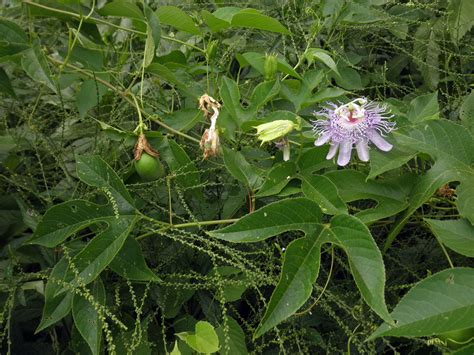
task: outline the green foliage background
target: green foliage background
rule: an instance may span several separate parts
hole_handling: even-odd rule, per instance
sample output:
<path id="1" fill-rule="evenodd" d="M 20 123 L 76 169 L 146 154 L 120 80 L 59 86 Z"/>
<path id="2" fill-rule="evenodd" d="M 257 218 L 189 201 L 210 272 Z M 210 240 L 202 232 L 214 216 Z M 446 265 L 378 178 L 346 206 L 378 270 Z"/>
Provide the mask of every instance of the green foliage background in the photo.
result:
<path id="1" fill-rule="evenodd" d="M 279 1 L 156 1 L 0 0 L 0 304 L 0 352 L 18 354 L 55 353 L 182 354 L 218 352 L 224 354 L 267 353 L 439 353 L 452 350 L 434 336 L 448 331 L 474 328 L 474 141 L 473 46 L 474 2 L 467 0 L 333 0 Z M 344 102 L 363 96 L 389 106 L 398 128 L 389 139 L 396 148 L 387 154 L 372 149 L 370 164 L 354 160 L 343 170 L 325 159 L 327 147 L 315 147 L 310 122 L 327 101 Z M 134 170 L 133 153 L 140 116 L 148 129 L 144 133 L 166 167 L 166 177 L 144 183 Z M 198 98 L 206 92 L 223 104 L 218 123 L 222 148 L 220 156 L 204 160 L 198 144 L 208 123 L 198 108 Z M 290 134 L 292 160 L 283 163 L 281 152 L 272 144 L 259 145 L 253 126 L 282 118 L 296 122 L 301 116 L 303 129 Z M 277 73 L 264 76 L 266 54 L 278 57 Z M 467 341 L 461 353 L 472 353 L 474 346 Z"/>

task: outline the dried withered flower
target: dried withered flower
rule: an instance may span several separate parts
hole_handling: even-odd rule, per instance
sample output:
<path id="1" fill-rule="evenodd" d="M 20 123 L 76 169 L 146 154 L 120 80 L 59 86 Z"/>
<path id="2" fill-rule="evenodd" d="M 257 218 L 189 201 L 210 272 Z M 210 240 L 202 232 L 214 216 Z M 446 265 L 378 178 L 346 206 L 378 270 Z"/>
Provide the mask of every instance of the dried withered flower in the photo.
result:
<path id="1" fill-rule="evenodd" d="M 200 147 L 203 152 L 204 159 L 213 156 L 217 156 L 219 153 L 220 144 L 218 130 L 216 126 L 218 115 L 219 117 L 219 110 L 221 106 L 215 99 L 206 94 L 205 94 L 200 97 L 199 102 L 199 107 L 203 113 L 206 118 L 210 119 L 211 123 L 209 128 L 205 130 L 202 136 L 200 143 Z"/>
<path id="2" fill-rule="evenodd" d="M 219 102 L 210 96 L 206 94 L 203 94 L 199 99 L 199 108 L 203 113 L 205 117 L 209 119 L 215 112 L 221 108 L 221 106 Z"/>
<path id="3" fill-rule="evenodd" d="M 220 144 L 218 132 L 216 129 L 210 130 L 212 129 L 206 129 L 203 134 L 200 143 L 200 147 L 203 152 L 203 156 L 205 160 L 209 157 L 213 156 L 217 156 L 219 153 Z"/>
<path id="4" fill-rule="evenodd" d="M 135 145 L 134 150 L 134 158 L 137 162 L 141 158 L 143 151 L 144 151 L 150 155 L 155 157 L 159 157 L 159 153 L 151 147 L 151 146 L 147 140 L 145 135 L 143 134 L 144 133 L 140 134 Z"/>

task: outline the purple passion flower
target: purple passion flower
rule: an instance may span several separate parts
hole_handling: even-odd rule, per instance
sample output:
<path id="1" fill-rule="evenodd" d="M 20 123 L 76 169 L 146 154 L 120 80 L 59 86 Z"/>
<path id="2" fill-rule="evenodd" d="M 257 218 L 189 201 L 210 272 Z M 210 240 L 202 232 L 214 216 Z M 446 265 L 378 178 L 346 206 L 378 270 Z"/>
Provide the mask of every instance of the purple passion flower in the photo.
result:
<path id="1" fill-rule="evenodd" d="M 384 116 L 387 112 L 387 108 L 368 101 L 364 98 L 359 98 L 346 104 L 339 106 L 330 102 L 330 108 L 326 108 L 314 114 L 326 117 L 328 119 L 313 121 L 313 129 L 318 136 L 314 144 L 320 146 L 326 143 L 330 142 L 330 148 L 327 157 L 328 160 L 333 158 L 339 150 L 337 161 L 338 166 L 344 166 L 349 163 L 353 146 L 355 145 L 358 156 L 360 160 L 365 162 L 369 160 L 369 143 L 373 143 L 378 148 L 383 151 L 390 151 L 393 146 L 385 140 L 382 136 L 390 132 L 394 129 L 395 123 L 387 120 L 394 116 Z"/>

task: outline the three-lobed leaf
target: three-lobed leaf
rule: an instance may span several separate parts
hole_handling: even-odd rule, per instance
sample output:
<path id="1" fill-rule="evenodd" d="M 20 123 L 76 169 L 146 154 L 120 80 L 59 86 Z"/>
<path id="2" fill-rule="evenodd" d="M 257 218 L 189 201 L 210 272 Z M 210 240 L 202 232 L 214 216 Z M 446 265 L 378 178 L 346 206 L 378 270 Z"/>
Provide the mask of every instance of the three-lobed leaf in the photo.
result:
<path id="1" fill-rule="evenodd" d="M 263 82 L 257 85 L 250 96 L 250 101 L 248 107 L 243 108 L 241 104 L 241 97 L 238 85 L 234 80 L 224 77 L 222 80 L 220 88 L 220 93 L 223 103 L 224 110 L 227 111 L 238 126 L 252 119 L 256 119 L 257 111 L 262 107 L 270 100 L 277 95 L 280 89 L 279 81 L 273 81 Z"/>
<path id="2" fill-rule="evenodd" d="M 214 32 L 231 27 L 238 27 L 251 28 L 284 34 L 288 34 L 290 33 L 286 27 L 281 24 L 278 20 L 266 15 L 255 9 L 250 8 L 244 9 L 236 7 L 220 7 L 212 14 L 206 11 L 202 11 L 203 18 L 211 29 Z"/>
<path id="3" fill-rule="evenodd" d="M 10 79 L 8 75 L 4 69 L 0 67 L 0 93 L 4 93 L 11 96 L 15 98 L 16 94 L 12 86 Z"/>
<path id="4" fill-rule="evenodd" d="M 89 110 L 99 104 L 100 100 L 108 90 L 106 86 L 102 84 L 95 80 L 90 79 L 84 81 L 81 85 L 80 89 L 76 96 L 76 103 L 80 118 L 84 118 Z"/>
<path id="5" fill-rule="evenodd" d="M 271 297 L 265 313 L 254 335 L 255 338 L 260 336 L 292 315 L 305 303 L 310 296 L 319 271 L 321 245 L 326 242 L 339 246 L 346 252 L 353 277 L 364 300 L 381 318 L 388 322 L 392 323 L 392 319 L 388 312 L 384 297 L 385 277 L 385 269 L 381 253 L 366 226 L 355 217 L 346 215 L 338 215 L 332 218 L 330 225 L 317 224 L 304 238 L 297 239 L 289 244 L 285 253 L 282 272 L 278 283 Z"/>
<path id="6" fill-rule="evenodd" d="M 43 307 L 42 318 L 36 330 L 37 333 L 59 321 L 67 315 L 71 311 L 74 293 L 70 291 L 58 294 L 58 291 L 62 289 L 62 282 L 68 270 L 68 263 L 65 257 L 57 262 L 48 278 L 44 293 L 45 298 L 45 302 Z"/>
<path id="7" fill-rule="evenodd" d="M 77 232 L 87 227 L 101 223 L 105 223 L 105 227 L 94 226 L 90 229 L 97 234 L 80 250 L 73 253 L 68 248 L 67 253 L 54 267 L 49 277 L 45 292 L 45 305 L 43 309 L 43 316 L 37 332 L 53 324 L 68 314 L 71 309 L 74 288 L 88 284 L 96 279 L 101 272 L 112 262 L 122 248 L 130 232 L 138 218 L 134 206 L 134 202 L 121 180 L 108 164 L 98 156 L 78 157 L 77 166 L 77 175 L 85 182 L 92 186 L 98 187 L 105 191 L 110 201 L 109 205 L 99 205 L 83 200 L 73 200 L 55 206 L 48 210 L 38 225 L 30 243 L 53 247 L 58 245 Z M 128 248 L 123 250 L 115 266 L 133 278 L 150 280 L 154 278 L 144 261 L 136 241 L 131 241 Z M 122 269 L 120 259 L 128 259 L 130 263 Z"/>

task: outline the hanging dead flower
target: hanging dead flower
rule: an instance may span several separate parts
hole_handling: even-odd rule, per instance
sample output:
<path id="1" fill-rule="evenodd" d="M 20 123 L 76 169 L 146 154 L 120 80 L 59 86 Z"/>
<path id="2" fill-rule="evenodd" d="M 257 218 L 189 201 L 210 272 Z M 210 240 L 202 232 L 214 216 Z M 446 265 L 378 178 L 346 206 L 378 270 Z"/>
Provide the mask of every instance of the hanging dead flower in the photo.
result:
<path id="1" fill-rule="evenodd" d="M 219 110 L 221 106 L 217 101 L 208 95 L 205 94 L 199 98 L 199 107 L 203 113 L 206 118 L 210 119 L 211 123 L 209 128 L 205 130 L 202 136 L 200 143 L 200 147 L 203 152 L 204 159 L 213 156 L 217 156 L 219 153 L 220 144 L 218 132 L 216 125 L 219 114 Z"/>
<path id="2" fill-rule="evenodd" d="M 206 159 L 211 156 L 217 156 L 219 152 L 220 145 L 219 138 L 217 130 L 206 129 L 201 139 L 200 143 L 200 147 L 203 152 L 203 156 L 205 160 Z"/>
<path id="3" fill-rule="evenodd" d="M 152 156 L 157 157 L 159 156 L 159 153 L 151 147 L 151 146 L 147 140 L 145 135 L 143 134 L 144 133 L 140 134 L 135 145 L 134 150 L 134 158 L 137 162 L 141 158 L 143 151 Z"/>
<path id="4" fill-rule="evenodd" d="M 206 94 L 203 94 L 199 99 L 199 108 L 203 113 L 205 117 L 209 119 L 216 111 L 216 108 L 218 111 L 221 107 L 220 103 L 216 100 L 210 96 Z"/>

